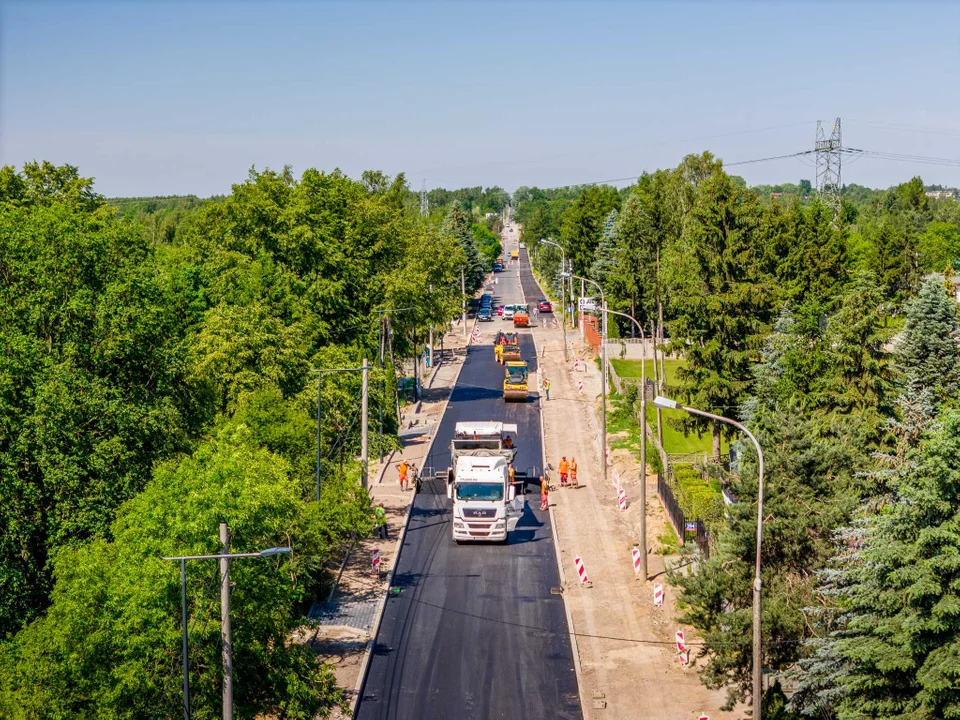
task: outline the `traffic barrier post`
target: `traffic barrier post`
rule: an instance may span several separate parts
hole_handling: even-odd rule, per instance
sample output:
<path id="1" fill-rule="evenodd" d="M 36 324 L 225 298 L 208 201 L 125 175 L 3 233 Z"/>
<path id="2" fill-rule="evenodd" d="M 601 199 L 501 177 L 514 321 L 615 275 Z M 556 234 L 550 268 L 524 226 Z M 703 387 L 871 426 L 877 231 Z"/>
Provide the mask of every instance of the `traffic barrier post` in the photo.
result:
<path id="1" fill-rule="evenodd" d="M 592 587 L 592 583 L 588 577 L 581 557 L 577 555 L 574 559 L 575 566 L 582 586 L 587 587 Z"/>

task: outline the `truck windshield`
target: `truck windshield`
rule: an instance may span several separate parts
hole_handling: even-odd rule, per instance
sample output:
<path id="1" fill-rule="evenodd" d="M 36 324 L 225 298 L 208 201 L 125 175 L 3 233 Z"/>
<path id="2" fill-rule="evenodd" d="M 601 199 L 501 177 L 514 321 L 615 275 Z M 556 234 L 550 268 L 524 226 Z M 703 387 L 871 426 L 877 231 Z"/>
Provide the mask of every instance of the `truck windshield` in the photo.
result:
<path id="1" fill-rule="evenodd" d="M 457 485 L 457 498 L 462 501 L 499 501 L 503 499 L 503 485 L 499 483 L 462 483 Z"/>

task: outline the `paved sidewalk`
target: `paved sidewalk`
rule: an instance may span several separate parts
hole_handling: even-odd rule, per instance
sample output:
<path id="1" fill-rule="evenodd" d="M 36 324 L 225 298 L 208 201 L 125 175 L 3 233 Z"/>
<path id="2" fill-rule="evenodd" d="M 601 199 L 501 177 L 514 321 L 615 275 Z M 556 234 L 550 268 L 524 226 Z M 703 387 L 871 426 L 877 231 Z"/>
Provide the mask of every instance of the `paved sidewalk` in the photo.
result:
<path id="1" fill-rule="evenodd" d="M 351 550 L 338 584 L 330 601 L 316 602 L 307 616 L 316 629 L 310 640 L 319 657 L 333 666 L 338 686 L 343 689 L 348 703 L 352 705 L 363 658 L 373 631 L 378 608 L 388 588 L 388 579 L 399 548 L 399 538 L 415 494 L 413 490 L 401 491 L 397 466 L 403 460 L 420 469 L 464 359 L 465 342 L 461 328 L 455 327 L 444 336 L 444 348 L 450 351 L 433 374 L 425 376 L 420 407 L 408 406 L 403 409 L 401 431 L 402 449 L 389 455 L 370 472 L 369 489 L 374 506 L 383 501 L 388 523 L 388 539 L 358 538 Z M 379 578 L 372 568 L 372 551 L 379 549 L 381 560 Z M 332 718 L 350 717 L 335 711 Z"/>
<path id="2" fill-rule="evenodd" d="M 665 584 L 663 555 L 653 554 L 658 547 L 658 538 L 665 530 L 666 519 L 656 497 L 656 475 L 647 477 L 647 536 L 650 583 L 635 578 L 631 557 L 639 526 L 639 461 L 628 451 L 613 451 L 608 484 L 603 484 L 599 433 L 601 375 L 589 351 L 580 355 L 580 370 L 575 372 L 576 349 L 583 347 L 578 332 L 568 330 L 569 360 L 564 362 L 561 330 L 537 328 L 534 332 L 542 355 L 540 372 L 551 380 L 551 400 L 543 403 L 547 462 L 554 467 L 550 483 L 558 488 L 551 495 L 567 585 L 564 594 L 571 608 L 581 663 L 585 697 L 598 699 L 593 705 L 584 705 L 584 718 L 668 720 L 708 714 L 711 720 L 731 720 L 744 714 L 719 711 L 725 700 L 724 692 L 707 690 L 698 680 L 695 669 L 680 666 L 675 650 L 675 592 L 667 586 L 665 607 L 655 609 L 652 601 L 653 581 Z M 560 488 L 556 469 L 562 455 L 577 457 L 580 489 Z M 619 510 L 611 479 L 614 467 L 618 470 L 629 502 L 627 511 Z M 572 558 L 580 555 L 593 587 L 585 589 L 579 585 Z M 684 627 L 689 643 L 692 631 Z M 583 381 L 583 392 L 578 390 L 578 381 Z"/>

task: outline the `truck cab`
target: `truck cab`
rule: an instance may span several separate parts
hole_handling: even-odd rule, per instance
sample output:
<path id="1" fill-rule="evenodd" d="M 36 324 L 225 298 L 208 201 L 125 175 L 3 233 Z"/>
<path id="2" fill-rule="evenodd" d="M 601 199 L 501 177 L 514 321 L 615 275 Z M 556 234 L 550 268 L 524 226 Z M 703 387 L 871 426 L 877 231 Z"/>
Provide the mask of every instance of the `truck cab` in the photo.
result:
<path id="1" fill-rule="evenodd" d="M 523 512 L 523 497 L 517 490 L 523 486 L 524 478 L 511 482 L 510 468 L 516 453 L 512 439 L 516 435 L 517 425 L 492 422 L 457 422 L 451 448 L 452 464 L 448 471 L 447 495 L 452 501 L 452 539 L 458 543 L 466 541 L 506 542 L 510 531 L 514 530 Z"/>

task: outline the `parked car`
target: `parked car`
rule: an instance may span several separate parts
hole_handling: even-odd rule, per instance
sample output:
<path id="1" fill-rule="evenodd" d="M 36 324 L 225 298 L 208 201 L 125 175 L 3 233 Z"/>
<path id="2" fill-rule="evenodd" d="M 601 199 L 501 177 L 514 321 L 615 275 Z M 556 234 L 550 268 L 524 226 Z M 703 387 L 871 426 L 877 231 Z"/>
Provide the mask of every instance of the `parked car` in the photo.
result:
<path id="1" fill-rule="evenodd" d="M 478 311 L 477 316 L 477 321 L 492 321 L 493 319 L 491 311 L 489 307 L 483 307 Z"/>
<path id="2" fill-rule="evenodd" d="M 493 272 L 497 273 L 502 272 L 503 272 L 504 268 L 502 264 L 500 263 L 495 263 L 493 266 Z"/>
<path id="3" fill-rule="evenodd" d="M 503 307 L 502 305 L 497 307 L 497 314 L 500 316 L 502 316 L 504 311 L 504 305 Z"/>
<path id="4" fill-rule="evenodd" d="M 503 307 L 503 311 L 501 316 L 503 320 L 508 321 L 512 321 L 514 314 L 514 305 L 508 305 Z"/>
<path id="5" fill-rule="evenodd" d="M 552 313 L 552 304 L 544 298 L 540 298 L 538 302 L 538 311 L 542 313 Z"/>

